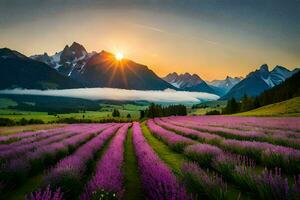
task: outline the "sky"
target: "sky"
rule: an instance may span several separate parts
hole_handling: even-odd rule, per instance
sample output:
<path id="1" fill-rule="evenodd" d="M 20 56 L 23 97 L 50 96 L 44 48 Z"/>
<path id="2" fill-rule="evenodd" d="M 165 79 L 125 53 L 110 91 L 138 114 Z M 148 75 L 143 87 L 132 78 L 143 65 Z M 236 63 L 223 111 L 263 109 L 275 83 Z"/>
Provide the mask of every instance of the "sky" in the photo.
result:
<path id="1" fill-rule="evenodd" d="M 281 65 L 291 69 L 300 66 L 300 0 L 288 0 L 284 1 L 268 0 L 133 0 L 0 0 L 0 47 L 7 47 L 19 51 L 28 56 L 46 52 L 50 55 L 62 50 L 64 46 L 75 41 L 82 44 L 89 51 L 98 51 L 105 50 L 113 52 L 119 51 L 123 52 L 125 57 L 146 65 L 160 76 L 164 76 L 171 72 L 185 73 L 184 72 L 196 73 L 204 80 L 223 79 L 227 76 L 246 76 L 249 72 L 259 68 L 262 64 L 267 63 L 271 69 L 276 65 Z"/>

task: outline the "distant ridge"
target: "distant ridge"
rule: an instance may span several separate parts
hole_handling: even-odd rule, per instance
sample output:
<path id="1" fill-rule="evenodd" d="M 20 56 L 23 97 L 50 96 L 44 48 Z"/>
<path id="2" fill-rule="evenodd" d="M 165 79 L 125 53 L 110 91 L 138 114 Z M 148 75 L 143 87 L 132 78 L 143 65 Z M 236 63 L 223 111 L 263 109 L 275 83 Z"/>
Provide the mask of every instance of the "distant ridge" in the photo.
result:
<path id="1" fill-rule="evenodd" d="M 217 92 L 213 89 L 203 80 L 196 74 L 192 74 L 192 75 L 186 72 L 187 73 L 182 74 L 178 74 L 175 72 L 173 72 L 162 78 L 166 81 L 171 84 L 175 87 L 179 89 L 187 91 L 204 92 L 215 94 L 217 94 Z"/>
<path id="2" fill-rule="evenodd" d="M 209 81 L 207 82 L 210 87 L 211 87 L 221 96 L 225 95 L 228 91 L 243 79 L 243 77 L 232 77 L 228 76 L 223 80 L 217 80 Z"/>
<path id="3" fill-rule="evenodd" d="M 271 71 L 269 71 L 268 65 L 264 64 L 259 68 L 259 69 L 248 74 L 245 79 L 244 79 L 234 86 L 228 93 L 224 95 L 221 99 L 229 99 L 235 97 L 233 98 L 239 99 L 246 94 L 246 95 L 254 97 L 260 94 L 266 90 L 271 88 L 283 82 L 294 74 L 300 70 L 297 68 L 292 71 L 289 70 L 281 66 L 277 66 Z"/>
<path id="4" fill-rule="evenodd" d="M 260 94 L 264 91 L 281 83 L 286 79 L 296 73 L 299 69 L 291 71 L 281 66 L 277 66 L 270 72 L 266 63 L 257 70 L 248 74 L 246 78 L 236 77 L 235 78 L 227 77 L 223 80 L 215 80 L 207 83 L 196 74 L 185 73 L 180 75 L 175 72 L 169 74 L 163 78 L 158 77 L 153 71 L 146 66 L 125 58 L 121 60 L 117 60 L 114 54 L 106 51 L 96 52 L 88 52 L 83 45 L 74 42 L 70 46 L 67 45 L 60 51 L 51 56 L 45 53 L 28 57 L 16 51 L 5 48 L 1 48 L 1 56 L 0 71 L 2 78 L 0 88 L 17 88 L 54 89 L 86 87 L 106 87 L 126 89 L 149 90 L 164 90 L 169 88 L 175 90 L 186 91 L 203 92 L 215 94 L 221 96 L 223 100 L 229 99 L 233 97 L 239 99 L 245 94 L 249 96 L 256 96 Z"/>

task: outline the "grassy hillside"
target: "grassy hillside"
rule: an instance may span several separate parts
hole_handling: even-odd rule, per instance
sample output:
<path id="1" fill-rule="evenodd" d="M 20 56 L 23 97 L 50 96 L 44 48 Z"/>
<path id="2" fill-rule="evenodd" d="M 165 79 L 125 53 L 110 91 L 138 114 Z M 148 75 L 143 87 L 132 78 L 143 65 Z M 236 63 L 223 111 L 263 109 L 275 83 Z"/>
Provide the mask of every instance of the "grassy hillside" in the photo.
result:
<path id="1" fill-rule="evenodd" d="M 300 116 L 300 97 L 295 97 L 295 98 L 277 103 L 272 104 L 268 105 L 249 111 L 241 113 L 234 114 L 234 115 L 239 116 Z"/>
<path id="2" fill-rule="evenodd" d="M 215 100 L 217 101 L 212 101 L 204 102 L 199 104 L 193 105 L 192 109 L 190 110 L 188 114 L 191 115 L 204 115 L 208 112 L 213 110 L 217 110 L 221 112 L 222 110 L 226 105 L 227 101 L 223 101 Z"/>

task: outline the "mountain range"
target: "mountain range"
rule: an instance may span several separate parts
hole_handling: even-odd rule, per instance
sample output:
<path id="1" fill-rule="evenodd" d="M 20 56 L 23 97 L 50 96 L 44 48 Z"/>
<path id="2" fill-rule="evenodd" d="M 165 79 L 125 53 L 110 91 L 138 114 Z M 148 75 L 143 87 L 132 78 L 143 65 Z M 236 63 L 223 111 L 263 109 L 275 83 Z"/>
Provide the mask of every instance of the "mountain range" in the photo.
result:
<path id="1" fill-rule="evenodd" d="M 231 77 L 227 76 L 224 80 L 217 80 L 209 81 L 207 82 L 209 86 L 213 88 L 216 92 L 218 94 L 221 96 L 225 95 L 229 90 L 243 79 L 243 77 Z"/>
<path id="2" fill-rule="evenodd" d="M 75 42 L 70 46 L 66 46 L 62 51 L 50 56 L 46 53 L 39 55 L 34 55 L 29 58 L 15 51 L 5 48 L 0 50 L 3 52 L 9 51 L 12 56 L 7 56 L 3 55 L 1 58 L 0 71 L 4 71 L 7 73 L 1 73 L 0 79 L 4 74 L 5 76 L 2 80 L 10 79 L 2 83 L 0 88 L 13 88 L 17 87 L 35 89 L 46 89 L 53 88 L 60 89 L 64 88 L 93 87 L 107 87 L 127 89 L 150 90 L 163 90 L 168 88 L 173 89 L 177 89 L 159 77 L 151 70 L 147 66 L 139 64 L 127 59 L 117 60 L 113 54 L 105 51 L 88 53 L 83 46 Z M 12 68 L 8 63 L 18 63 L 19 68 L 15 64 Z M 66 81 L 66 84 L 61 84 L 62 80 Z M 21 56 L 13 56 L 17 54 Z M 33 83 L 29 83 L 31 79 Z M 55 81 L 57 78 L 57 84 Z"/>
<path id="3" fill-rule="evenodd" d="M 0 51 L 0 89 L 15 88 L 41 89 L 50 89 L 54 88 L 58 89 L 75 88 L 82 87 L 81 84 L 62 75 L 48 65 L 42 62 L 35 61 L 16 51 L 11 50 L 7 48 L 2 48 Z"/>
<path id="4" fill-rule="evenodd" d="M 242 80 L 242 77 L 237 77 L 233 78 L 228 76 L 223 80 L 216 80 L 209 82 L 208 80 L 207 82 L 202 79 L 196 74 L 190 74 L 186 72 L 186 73 L 182 74 L 178 74 L 175 72 L 171 73 L 170 72 L 167 76 L 163 77 L 163 79 L 175 87 L 182 90 L 200 92 L 206 92 L 216 94 L 220 96 L 222 96 L 227 93 L 230 89 L 240 81 Z"/>
<path id="5" fill-rule="evenodd" d="M 196 74 L 192 74 L 192 75 L 188 73 L 180 74 L 179 75 L 175 72 L 173 72 L 162 78 L 166 81 L 175 87 L 181 90 L 189 91 L 204 92 L 211 93 L 215 94 L 216 93 L 211 87 L 207 85 L 207 83 L 203 80 Z"/>
<path id="6" fill-rule="evenodd" d="M 86 87 L 105 87 L 144 90 L 163 90 L 169 88 L 174 90 L 204 92 L 220 95 L 221 99 L 240 98 L 245 94 L 249 96 L 255 96 L 272 87 L 279 84 L 289 77 L 296 73 L 299 69 L 291 71 L 281 66 L 277 66 L 270 72 L 266 64 L 262 65 L 258 70 L 249 73 L 245 78 L 239 77 L 232 78 L 228 76 L 223 80 L 205 81 L 196 74 L 188 74 L 190 73 L 178 74 L 175 71 L 162 78 L 158 77 L 153 71 L 146 66 L 127 59 L 117 60 L 113 54 L 107 51 L 95 52 L 88 52 L 83 45 L 73 42 L 70 46 L 66 45 L 62 50 L 50 56 L 46 53 L 28 57 L 16 51 L 5 48 L 0 49 L 0 89 L 13 88 L 44 89 L 60 89 Z"/>
<path id="7" fill-rule="evenodd" d="M 227 99 L 234 98 L 239 99 L 246 94 L 246 95 L 251 96 L 256 96 L 260 94 L 266 90 L 278 85 L 283 82 L 294 74 L 299 71 L 299 67 L 291 71 L 281 66 L 277 66 L 271 71 L 269 71 L 269 68 L 267 64 L 263 64 L 259 69 L 252 72 L 247 75 L 245 79 L 242 80 L 230 89 L 221 99 Z"/>
<path id="8" fill-rule="evenodd" d="M 30 58 L 31 58 L 38 61 L 43 62 L 54 68 L 60 73 L 66 76 L 71 76 L 73 71 L 80 71 L 87 62 L 92 56 L 96 54 L 96 52 L 94 52 L 88 53 L 84 47 L 84 46 L 76 42 L 73 42 L 71 46 L 66 45 L 62 51 L 58 52 L 57 51 L 54 55 L 50 56 L 46 53 L 43 54 L 30 56 Z"/>

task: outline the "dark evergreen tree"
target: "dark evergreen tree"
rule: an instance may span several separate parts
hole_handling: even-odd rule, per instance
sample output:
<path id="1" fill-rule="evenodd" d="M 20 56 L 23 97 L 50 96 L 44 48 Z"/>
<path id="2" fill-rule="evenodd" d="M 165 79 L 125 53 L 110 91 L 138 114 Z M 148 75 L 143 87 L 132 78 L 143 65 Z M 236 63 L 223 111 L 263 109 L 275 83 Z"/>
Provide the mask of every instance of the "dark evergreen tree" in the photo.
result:
<path id="1" fill-rule="evenodd" d="M 144 110 L 140 110 L 140 119 L 144 118 L 145 116 L 145 111 Z"/>
<path id="2" fill-rule="evenodd" d="M 116 109 L 114 109 L 112 113 L 112 116 L 115 117 L 120 117 L 120 114 L 118 110 Z"/>
<path id="3" fill-rule="evenodd" d="M 231 114 L 236 113 L 240 111 L 240 106 L 239 102 L 236 101 L 235 98 L 231 98 L 233 99 L 228 100 L 226 107 L 223 109 L 222 114 Z"/>

